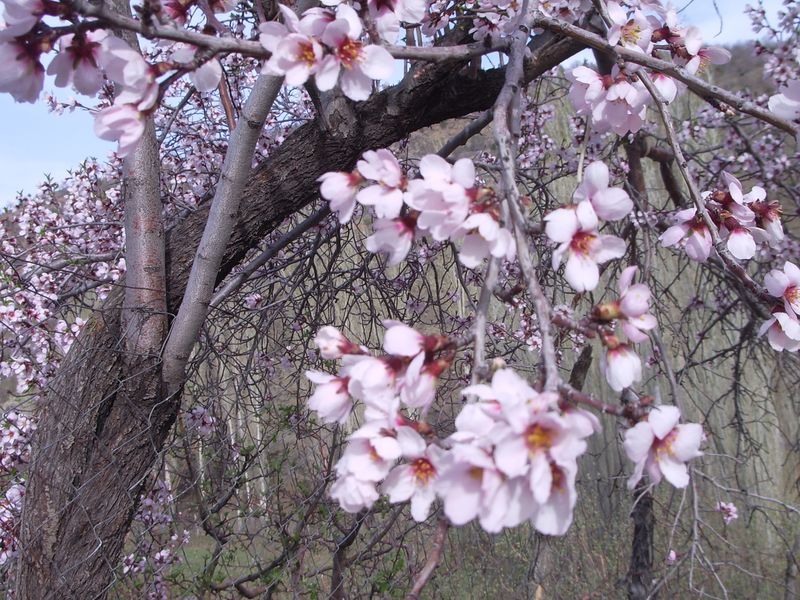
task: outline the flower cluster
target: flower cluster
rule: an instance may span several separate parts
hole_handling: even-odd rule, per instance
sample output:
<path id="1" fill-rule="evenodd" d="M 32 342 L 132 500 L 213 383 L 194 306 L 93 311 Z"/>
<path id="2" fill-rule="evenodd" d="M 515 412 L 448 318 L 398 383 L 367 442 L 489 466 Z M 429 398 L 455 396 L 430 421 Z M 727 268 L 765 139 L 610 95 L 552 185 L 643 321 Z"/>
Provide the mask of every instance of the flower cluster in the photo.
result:
<path id="1" fill-rule="evenodd" d="M 780 304 L 774 307 L 770 318 L 762 324 L 759 335 L 767 334 L 767 338 L 772 348 L 777 351 L 787 350 L 793 352 L 800 350 L 800 287 L 800 269 L 794 263 L 787 261 L 782 270 L 773 269 L 765 277 L 764 284 L 769 294 L 780 300 Z"/>
<path id="2" fill-rule="evenodd" d="M 466 405 L 456 420 L 456 431 L 444 440 L 432 439 L 430 426 L 401 415 L 400 407 L 427 409 L 433 398 L 432 382 L 420 385 L 419 371 L 425 374 L 426 365 L 438 365 L 427 376 L 432 380 L 442 365 L 424 358 L 444 343 L 440 337 L 422 335 L 405 326 L 389 322 L 383 346 L 390 355 L 379 359 L 366 354 L 342 354 L 343 372 L 336 378 L 314 372 L 307 373 L 310 379 L 321 382 L 308 404 L 326 421 L 345 422 L 352 410 L 351 394 L 365 405 L 363 425 L 349 436 L 347 447 L 336 466 L 337 477 L 330 494 L 346 510 L 353 513 L 371 506 L 383 492 L 392 503 L 410 501 L 412 518 L 425 521 L 436 498 L 441 500 L 445 514 L 454 525 L 462 525 L 477 518 L 484 529 L 493 533 L 529 520 L 542 534 L 561 535 L 569 528 L 576 499 L 577 458 L 586 450 L 585 438 L 600 428 L 596 417 L 581 409 L 561 407 L 557 393 L 539 393 L 511 369 L 497 369 L 490 384 L 476 384 L 463 389 L 462 394 L 478 399 Z M 322 356 L 333 357 L 359 348 L 331 328 L 325 328 L 317 338 Z"/>
<path id="3" fill-rule="evenodd" d="M 449 366 L 452 356 L 447 337 L 424 335 L 397 321 L 385 320 L 386 329 L 383 346 L 386 355 L 377 357 L 370 354 L 367 349 L 351 342 L 334 327 L 327 326 L 320 329 L 315 338 L 321 358 L 329 360 L 341 360 L 341 368 L 337 376 L 317 371 L 308 371 L 305 376 L 318 386 L 308 402 L 326 423 L 346 423 L 353 409 L 353 399 L 363 402 L 366 408 L 365 415 L 368 420 L 394 419 L 401 404 L 409 408 L 427 411 L 434 399 L 439 375 Z"/>
<path id="4" fill-rule="evenodd" d="M 440 336 L 427 336 L 397 322 L 387 320 L 383 346 L 386 355 L 375 357 L 364 348 L 351 342 L 336 329 L 328 326 L 321 329 L 315 339 L 321 358 L 342 361 L 338 376 L 318 371 L 308 371 L 305 376 L 317 386 L 309 401 L 309 407 L 316 411 L 324 422 L 346 423 L 352 412 L 355 399 L 364 405 L 364 424 L 350 436 L 348 445 L 336 468 L 338 477 L 330 492 L 346 511 L 356 512 L 371 505 L 378 497 L 376 485 L 388 475 L 395 461 L 401 457 L 413 460 L 419 471 L 419 481 L 423 483 L 434 475 L 437 456 L 435 449 L 429 449 L 420 434 L 422 426 L 401 414 L 401 407 L 426 413 L 434 399 L 439 375 L 449 366 L 453 355 L 448 350 L 448 340 Z M 420 496 L 412 502 L 415 518 L 425 520 L 432 499 L 420 490 Z M 396 473 L 387 481 L 406 480 Z M 400 492 L 395 489 L 393 498 L 397 498 Z M 392 495 L 391 485 L 387 492 Z"/>
<path id="5" fill-rule="evenodd" d="M 18 543 L 19 523 L 25 490 L 25 482 L 20 476 L 18 469 L 29 462 L 31 446 L 31 437 L 36 428 L 35 421 L 23 414 L 11 410 L 4 416 L 0 430 L 0 447 L 2 451 L 0 466 L 10 476 L 4 483 L 8 486 L 3 497 L 0 501 L 0 567 L 16 556 Z"/>
<path id="6" fill-rule="evenodd" d="M 723 520 L 726 525 L 737 519 L 738 519 L 738 510 L 734 503 L 731 503 L 719 501 L 716 506 L 716 510 L 722 514 Z"/>
<path id="7" fill-rule="evenodd" d="M 573 203 L 553 211 L 545 216 L 545 233 L 550 240 L 559 244 L 552 257 L 553 269 L 557 268 L 566 257 L 564 277 L 576 292 L 593 291 L 599 283 L 599 264 L 621 257 L 625 254 L 625 242 L 616 236 L 599 234 L 600 219 L 613 221 L 625 218 L 633 210 L 633 202 L 623 189 L 609 186 L 610 176 L 608 167 L 600 161 L 596 161 L 587 166 L 583 180 L 573 195 Z"/>
<path id="8" fill-rule="evenodd" d="M 780 216 L 782 211 L 778 202 L 766 200 L 766 191 L 757 185 L 744 195 L 742 183 L 728 172 L 722 172 L 723 188 L 704 192 L 702 196 L 709 217 L 718 230 L 728 250 L 736 259 L 749 260 L 756 254 L 757 242 L 777 246 L 785 238 Z M 673 215 L 674 224 L 659 237 L 664 247 L 683 246 L 690 259 L 704 263 L 711 254 L 713 243 L 712 236 L 706 222 L 696 208 L 687 208 L 679 211 Z"/>
<path id="9" fill-rule="evenodd" d="M 593 317 L 600 322 L 617 321 L 628 340 L 622 342 L 616 334 L 601 332 L 601 340 L 608 350 L 601 364 L 602 370 L 610 386 L 616 391 L 621 391 L 641 379 L 642 366 L 640 358 L 632 348 L 630 344 L 643 342 L 649 339 L 646 332 L 657 327 L 657 319 L 649 313 L 651 293 L 647 285 L 642 283 L 632 283 L 637 270 L 637 266 L 631 266 L 624 269 L 618 281 L 619 299 L 613 302 L 603 304 L 594 308 Z"/>
<path id="10" fill-rule="evenodd" d="M 601 427 L 594 415 L 581 409 L 561 407 L 557 393 L 536 391 L 512 369 L 500 369 L 494 375 L 490 385 L 478 384 L 464 388 L 463 394 L 477 397 L 478 401 L 467 404 L 456 419 L 456 431 L 448 440 L 452 446 L 437 488 L 445 513 L 454 524 L 461 525 L 477 517 L 484 530 L 495 532 L 530 521 L 539 532 L 549 535 L 563 535 L 570 526 L 577 496 L 575 486 L 578 457 L 586 451 L 585 439 Z"/>
<path id="11" fill-rule="evenodd" d="M 347 223 L 352 217 L 356 204 L 373 207 L 375 213 L 374 232 L 366 241 L 367 250 L 374 253 L 387 253 L 390 265 L 399 264 L 409 252 L 415 238 L 423 233 L 438 241 L 450 240 L 460 244 L 459 261 L 472 269 L 488 256 L 513 260 L 516 255 L 516 246 L 511 232 L 501 225 L 499 203 L 492 190 L 481 186 L 477 180 L 473 162 L 465 157 L 452 164 L 435 154 L 424 155 L 419 164 L 420 178 L 407 179 L 399 162 L 389 149 L 365 152 L 353 173 L 331 172 L 322 175 L 320 193 L 327 200 L 341 223 Z"/>
<path id="12" fill-rule="evenodd" d="M 672 8 L 665 10 L 655 1 L 646 6 L 628 1 L 628 7 L 618 2 L 607 2 L 607 8 L 611 23 L 607 33 L 609 43 L 661 58 L 665 44 L 674 63 L 685 68 L 691 73 L 699 73 L 708 63 L 723 64 L 730 60 L 730 54 L 726 49 L 703 46 L 701 32 L 695 27 L 684 27 L 678 23 L 676 11 Z M 650 100 L 650 94 L 638 78 L 639 66 L 628 63 L 621 68 L 616 64 L 610 73 L 602 74 L 586 66 L 575 67 L 569 75 L 572 82 L 569 97 L 578 114 L 591 116 L 593 127 L 599 132 L 612 131 L 620 135 L 640 130 L 645 121 L 646 107 Z M 668 103 L 674 101 L 679 91 L 679 84 L 668 76 L 653 72 L 650 76 L 662 99 Z M 654 14 L 644 14 L 645 7 Z"/>
<path id="13" fill-rule="evenodd" d="M 271 74 L 285 76 L 287 84 L 295 86 L 303 85 L 313 73 L 317 88 L 321 91 L 333 90 L 338 80 L 343 94 L 354 100 L 367 100 L 372 90 L 372 81 L 385 79 L 392 75 L 393 59 L 386 49 L 377 45 L 365 45 L 360 41 L 363 31 L 363 24 L 355 10 L 347 4 L 339 4 L 335 11 L 317 7 L 308 9 L 300 19 L 289 7 L 279 5 L 285 24 L 274 22 L 265 23 L 260 26 L 260 43 L 273 54 L 264 65 L 264 71 Z M 405 8 L 411 6 L 413 11 L 418 9 L 413 1 L 398 5 L 399 13 L 392 11 L 377 22 L 385 37 L 391 37 L 392 22 L 397 26 L 401 17 L 412 16 Z M 398 32 L 394 28 L 394 39 Z"/>
<path id="14" fill-rule="evenodd" d="M 18 549 L 19 521 L 22 510 L 22 505 L 25 493 L 25 485 L 20 482 L 13 482 L 0 501 L 0 567 L 16 556 Z"/>
<path id="15" fill-rule="evenodd" d="M 36 428 L 35 422 L 29 417 L 15 411 L 11 411 L 6 414 L 0 427 L 0 451 L 2 455 L 0 459 L 0 467 L 7 473 L 15 474 L 20 466 L 28 462 L 30 454 L 30 445 L 31 437 Z"/>
<path id="16" fill-rule="evenodd" d="M 702 426 L 694 423 L 680 424 L 680 410 L 674 406 L 658 406 L 651 409 L 646 418 L 625 432 L 623 445 L 627 456 L 635 465 L 634 471 L 628 482 L 629 489 L 634 489 L 646 471 L 652 483 L 657 484 L 664 478 L 675 487 L 682 488 L 688 486 L 689 478 L 687 462 L 702 455 L 700 448 L 704 438 Z"/>
<path id="17" fill-rule="evenodd" d="M 200 437 L 208 437 L 213 431 L 216 424 L 216 419 L 206 407 L 202 406 L 196 406 L 184 415 L 184 421 L 186 429 L 190 431 L 196 431 Z"/>

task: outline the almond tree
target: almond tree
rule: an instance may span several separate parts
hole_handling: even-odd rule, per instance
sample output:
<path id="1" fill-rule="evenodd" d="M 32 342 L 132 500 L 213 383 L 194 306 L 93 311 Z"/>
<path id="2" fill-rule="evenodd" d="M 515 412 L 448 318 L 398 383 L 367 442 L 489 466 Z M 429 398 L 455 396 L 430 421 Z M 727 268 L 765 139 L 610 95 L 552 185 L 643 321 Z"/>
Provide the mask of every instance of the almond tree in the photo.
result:
<path id="1" fill-rule="evenodd" d="M 3 439 L 8 488 L 0 516 L 8 584 L 20 598 L 105 596 L 121 589 L 120 577 L 149 576 L 152 594 L 168 594 L 170 569 L 189 534 L 155 535 L 175 522 L 186 498 L 215 550 L 192 585 L 195 594 L 271 595 L 282 586 L 294 593 L 323 571 L 305 563 L 307 549 L 332 537 L 328 595 L 339 598 L 370 580 L 383 548 L 405 547 L 389 534 L 406 502 L 413 522 L 437 521 L 426 556 L 402 584 L 417 598 L 445 560 L 449 529 L 475 521 L 487 533 L 529 526 L 540 536 L 567 536 L 581 498 L 581 465 L 602 428 L 619 428 L 632 497 L 633 538 L 626 588 L 630 598 L 653 597 L 686 563 L 680 589 L 728 597 L 729 575 L 710 554 L 716 531 L 703 510 L 719 513 L 726 527 L 739 516 L 728 496 L 797 517 L 794 501 L 749 491 L 727 470 L 761 455 L 738 446 L 732 455 L 710 449 L 719 415 L 732 406 L 739 436 L 749 435 L 740 405 L 746 376 L 780 353 L 800 350 L 796 253 L 790 230 L 800 191 L 793 167 L 800 126 L 797 55 L 798 8 L 789 3 L 773 26 L 759 8 L 750 10 L 754 25 L 768 35 L 758 48 L 776 93 L 758 97 L 712 84 L 705 76 L 731 53 L 705 44 L 703 34 L 659 2 L 566 0 L 555 2 L 301 2 L 293 6 L 185 0 L 126 2 L 3 0 L 5 27 L 0 33 L 0 89 L 21 103 L 38 101 L 48 72 L 56 85 L 96 98 L 94 106 L 49 99 L 53 110 L 91 110 L 97 136 L 119 144 L 108 164 L 88 161 L 61 186 L 50 181 L 4 220 L 3 369 L 34 417 L 8 412 Z M 270 467 L 270 421 L 245 422 L 239 402 L 270 389 L 270 378 L 309 402 L 286 418 L 298 439 L 312 439 L 319 454 L 304 458 L 317 467 L 276 486 L 284 499 L 269 507 L 266 475 L 283 475 L 286 467 Z M 225 515 L 234 498 L 275 517 L 279 549 L 274 558 L 256 557 L 246 574 L 220 576 L 222 556 L 237 535 L 275 548 Z M 660 331 L 678 304 L 665 281 L 691 277 L 698 303 L 716 302 L 702 327 L 685 333 L 698 343 L 683 352 L 666 344 Z M 734 357 L 731 391 L 704 411 L 691 396 L 693 369 Z M 653 558 L 657 491 L 668 484 L 682 492 L 668 536 L 670 568 L 662 572 Z M 236 411 L 198 404 L 195 399 L 220 394 L 206 369 L 214 360 L 235 362 Z M 470 120 L 439 148 L 413 153 L 408 139 L 420 130 L 466 116 Z M 736 342 L 707 356 L 703 341 L 715 330 L 739 332 Z M 797 543 L 790 540 L 783 590 L 796 590 Z M 154 532 L 150 545 L 125 550 L 126 536 L 141 525 Z M 335 311 L 341 298 L 362 320 L 362 332 L 344 331 L 347 312 Z M 291 312 L 293 343 L 280 350 L 275 328 Z M 558 109 L 572 128 L 557 140 L 547 127 Z M 460 290 L 446 293 L 437 266 L 456 276 Z M 218 465 L 207 465 L 200 440 L 214 440 Z M 576 53 L 589 49 L 595 63 L 567 67 Z M 602 378 L 590 392 L 584 389 L 593 361 Z M 297 500 L 289 518 L 281 513 L 286 496 Z M 180 478 L 178 499 L 166 479 Z M 268 375 L 254 385 L 261 360 Z M 682 118 L 682 102 L 696 114 Z"/>

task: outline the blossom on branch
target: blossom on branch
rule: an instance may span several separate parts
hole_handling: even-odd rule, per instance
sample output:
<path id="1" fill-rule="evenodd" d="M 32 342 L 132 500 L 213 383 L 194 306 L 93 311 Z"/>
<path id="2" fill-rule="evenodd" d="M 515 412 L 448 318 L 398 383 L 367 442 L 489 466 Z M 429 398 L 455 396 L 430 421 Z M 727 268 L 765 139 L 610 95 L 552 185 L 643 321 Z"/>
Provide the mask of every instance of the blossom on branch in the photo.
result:
<path id="1" fill-rule="evenodd" d="M 657 484 L 664 478 L 675 487 L 680 488 L 686 487 L 689 482 L 687 462 L 702 455 L 700 448 L 703 438 L 702 426 L 694 423 L 680 424 L 680 410 L 674 406 L 658 406 L 651 409 L 646 418 L 625 432 L 624 447 L 627 456 L 635 465 L 634 471 L 628 481 L 628 489 L 634 489 L 646 471 L 652 483 Z"/>

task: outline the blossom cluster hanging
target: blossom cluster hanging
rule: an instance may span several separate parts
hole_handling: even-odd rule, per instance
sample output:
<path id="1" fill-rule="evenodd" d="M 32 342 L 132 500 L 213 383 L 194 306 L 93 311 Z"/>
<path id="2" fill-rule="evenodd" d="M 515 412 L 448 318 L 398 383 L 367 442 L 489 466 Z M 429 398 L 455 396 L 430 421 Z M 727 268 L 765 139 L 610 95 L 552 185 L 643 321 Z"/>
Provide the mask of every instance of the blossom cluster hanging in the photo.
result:
<path id="1" fill-rule="evenodd" d="M 393 503 L 410 501 L 412 518 L 423 522 L 438 497 L 451 524 L 462 525 L 476 519 L 486 531 L 495 532 L 529 521 L 542 533 L 561 536 L 569 529 L 576 500 L 577 460 L 587 450 L 586 438 L 601 428 L 594 414 L 562 401 L 558 393 L 537 391 L 510 368 L 498 368 L 489 383 L 468 386 L 460 392 L 470 400 L 456 417 L 454 433 L 441 440 L 423 419 L 435 398 L 438 378 L 452 361 L 455 346 L 446 337 L 424 335 L 401 323 L 387 320 L 382 356 L 375 356 L 328 325 L 318 332 L 315 341 L 323 359 L 342 361 L 338 376 L 311 370 L 305 376 L 317 386 L 308 403 L 324 422 L 345 424 L 359 413 L 362 423 L 351 435 L 336 468 L 337 477 L 329 493 L 348 513 L 370 508 L 383 493 Z M 699 425 L 678 425 L 680 413 L 676 407 L 657 407 L 626 435 L 626 451 L 636 466 L 634 477 L 637 482 L 646 464 L 654 483 L 658 483 L 662 471 L 675 487 L 686 487 L 686 462 L 699 455 Z M 669 427 L 661 426 L 662 415 L 668 415 Z M 619 303 L 637 303 L 623 297 Z M 355 411 L 358 402 L 364 410 Z"/>
<path id="2" fill-rule="evenodd" d="M 758 241 L 776 247 L 784 240 L 780 203 L 774 201 L 767 201 L 765 189 L 756 185 L 745 195 L 741 182 L 729 173 L 723 172 L 721 177 L 725 186 L 721 189 L 703 192 L 702 197 L 705 202 L 705 209 L 731 254 L 739 260 L 749 260 L 755 256 Z M 674 224 L 661 235 L 660 242 L 667 247 L 682 245 L 690 259 L 704 263 L 711 255 L 713 244 L 712 236 L 707 224 L 695 207 L 679 211 L 673 215 Z"/>
<path id="3" fill-rule="evenodd" d="M 671 61 L 693 74 L 699 72 L 708 64 L 724 64 L 730 60 L 731 54 L 723 48 L 703 46 L 702 34 L 698 28 L 680 25 L 674 8 L 664 9 L 657 1 L 649 4 L 608 2 L 607 7 L 611 22 L 607 32 L 608 43 L 620 46 L 658 58 L 664 58 L 665 49 Z M 578 114 L 591 117 L 593 127 L 598 131 L 612 131 L 619 135 L 639 131 L 645 123 L 647 105 L 652 99 L 638 75 L 641 67 L 627 62 L 623 67 L 615 64 L 610 73 L 603 74 L 587 66 L 576 67 L 570 72 L 571 85 L 569 97 Z M 682 85 L 669 76 L 651 71 L 649 75 L 663 100 L 669 103 L 674 101 Z"/>
<path id="4" fill-rule="evenodd" d="M 327 200 L 341 223 L 349 222 L 357 204 L 373 207 L 375 214 L 374 233 L 365 240 L 369 252 L 388 254 L 388 265 L 397 265 L 407 256 L 415 239 L 425 233 L 436 241 L 451 240 L 459 245 L 459 261 L 472 269 L 488 256 L 513 260 L 516 254 L 516 246 L 511 232 L 501 225 L 500 205 L 492 189 L 481 185 L 477 179 L 473 162 L 465 157 L 452 164 L 435 154 L 424 155 L 419 164 L 420 178 L 408 179 L 395 155 L 388 148 L 364 153 L 354 172 L 328 172 L 320 177 L 320 194 Z"/>
<path id="5" fill-rule="evenodd" d="M 321 91 L 332 90 L 339 81 L 342 92 L 352 100 L 366 100 L 372 91 L 372 81 L 391 77 L 394 59 L 384 47 L 373 44 L 365 45 L 360 41 L 363 31 L 363 24 L 355 10 L 347 4 L 339 4 L 335 11 L 319 7 L 308 9 L 300 19 L 289 7 L 279 5 L 285 23 L 270 22 L 260 25 L 260 43 L 273 54 L 264 64 L 264 71 L 271 74 L 285 76 L 287 84 L 296 86 L 304 84 L 313 73 L 317 88 Z M 378 23 L 383 25 L 380 29 L 385 37 L 395 27 L 399 22 L 399 16 L 393 11 L 388 11 L 395 19 L 387 18 L 388 12 Z"/>
<path id="6" fill-rule="evenodd" d="M 599 264 L 621 257 L 625 254 L 625 241 L 616 236 L 599 233 L 600 219 L 615 221 L 625 218 L 633 210 L 633 202 L 623 189 L 609 186 L 610 176 L 608 167 L 600 161 L 596 161 L 587 166 L 584 178 L 573 195 L 573 203 L 550 212 L 544 219 L 546 223 L 545 232 L 550 240 L 559 244 L 552 257 L 553 268 L 557 269 L 561 262 L 566 259 L 564 274 L 566 280 L 576 292 L 594 291 L 599 282 Z"/>

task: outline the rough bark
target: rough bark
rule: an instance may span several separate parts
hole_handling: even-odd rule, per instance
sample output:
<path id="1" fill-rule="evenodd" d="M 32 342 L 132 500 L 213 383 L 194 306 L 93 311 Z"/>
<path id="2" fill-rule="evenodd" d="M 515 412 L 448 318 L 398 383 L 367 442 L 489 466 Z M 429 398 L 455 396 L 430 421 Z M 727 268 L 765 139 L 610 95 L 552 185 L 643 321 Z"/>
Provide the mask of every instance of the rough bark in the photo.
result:
<path id="1" fill-rule="evenodd" d="M 139 494 L 178 413 L 180 398 L 162 399 L 158 392 L 159 366 L 138 374 L 136 387 L 126 386 L 125 352 L 120 321 L 121 291 L 114 291 L 92 319 L 67 356 L 42 399 L 22 525 L 18 598 L 23 599 L 105 597 L 112 583 L 124 539 L 138 502 Z M 490 108 L 503 82 L 503 70 L 491 71 L 472 78 L 461 73 L 462 63 L 419 64 L 402 82 L 365 102 L 329 115 L 324 130 L 316 120 L 295 130 L 275 153 L 255 169 L 245 189 L 236 222 L 216 279 L 218 284 L 263 237 L 286 218 L 319 197 L 316 178 L 326 171 L 351 169 L 359 155 L 367 149 L 385 147 L 428 125 Z M 166 235 L 167 310 L 174 314 L 183 295 L 193 259 L 208 216 L 207 205 L 190 214 Z M 580 50 L 579 44 L 547 34 L 540 36 L 524 72 L 529 81 Z"/>

